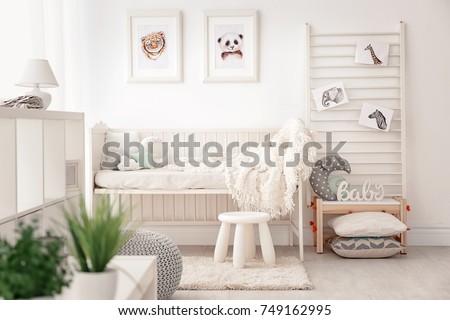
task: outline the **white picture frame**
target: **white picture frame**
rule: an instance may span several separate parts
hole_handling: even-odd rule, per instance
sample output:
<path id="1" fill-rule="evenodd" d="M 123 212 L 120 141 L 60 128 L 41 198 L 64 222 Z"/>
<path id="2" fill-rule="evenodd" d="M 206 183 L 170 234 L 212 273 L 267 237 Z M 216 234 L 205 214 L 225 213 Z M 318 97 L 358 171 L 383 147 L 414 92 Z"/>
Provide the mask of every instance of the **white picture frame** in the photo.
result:
<path id="1" fill-rule="evenodd" d="M 318 111 L 322 111 L 330 109 L 344 104 L 349 102 L 345 89 L 344 85 L 342 81 L 340 81 L 323 86 L 312 90 L 313 97 Z"/>
<path id="2" fill-rule="evenodd" d="M 255 10 L 245 10 L 241 11 L 204 11 L 204 82 L 258 82 L 258 77 L 259 64 L 258 57 L 258 12 Z"/>
<path id="3" fill-rule="evenodd" d="M 66 191 L 78 191 L 79 189 L 79 179 L 80 181 L 79 173 L 79 169 L 80 161 L 78 160 L 66 160 L 66 177 L 65 179 Z"/>
<path id="4" fill-rule="evenodd" d="M 127 13 L 128 35 L 128 83 L 155 82 L 182 82 L 182 39 L 181 12 L 176 10 L 168 10 L 166 11 L 130 11 Z"/>
<path id="5" fill-rule="evenodd" d="M 388 108 L 367 103 L 363 103 L 360 115 L 359 124 L 370 128 L 378 130 L 387 132 L 389 131 L 394 112 L 394 110 Z"/>

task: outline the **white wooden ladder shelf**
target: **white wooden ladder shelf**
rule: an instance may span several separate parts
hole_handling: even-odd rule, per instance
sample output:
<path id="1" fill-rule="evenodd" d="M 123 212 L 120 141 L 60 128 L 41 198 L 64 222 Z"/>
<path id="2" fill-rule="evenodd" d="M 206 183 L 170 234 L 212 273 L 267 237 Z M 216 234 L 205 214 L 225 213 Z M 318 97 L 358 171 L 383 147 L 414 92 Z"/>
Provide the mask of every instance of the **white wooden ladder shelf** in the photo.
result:
<path id="1" fill-rule="evenodd" d="M 350 175 L 342 174 L 352 187 L 361 187 L 366 179 L 384 186 L 385 198 L 391 207 L 395 201 L 398 207 L 394 210 L 405 223 L 407 215 L 403 214 L 406 204 L 406 158 L 405 89 L 405 38 L 404 33 L 405 25 L 401 21 L 398 31 L 325 33 L 313 32 L 310 25 L 306 24 L 306 91 L 307 121 L 314 134 L 314 139 L 325 147 L 326 139 L 326 132 L 332 132 L 333 147 L 341 141 L 347 141 L 338 154 L 350 163 L 352 171 Z M 389 44 L 388 66 L 363 65 L 355 63 L 356 44 L 360 40 L 368 40 Z M 389 132 L 384 132 L 366 127 L 358 124 L 363 102 L 395 110 L 393 116 Z M 349 102 L 345 104 L 319 112 L 313 99 L 312 90 L 339 81 L 343 83 Z M 316 212 L 316 231 L 317 251 L 322 252 L 323 241 L 322 216 L 318 217 Z M 358 212 L 358 208 L 367 209 L 367 206 L 351 203 L 338 205 L 340 214 Z M 336 206 L 336 202 L 321 201 L 314 205 L 317 210 L 318 204 L 322 212 L 330 213 Z M 318 151 L 318 159 L 325 156 L 326 147 Z M 312 191 L 308 190 L 308 203 L 314 202 Z M 406 245 L 406 235 L 402 235 L 402 242 Z"/>

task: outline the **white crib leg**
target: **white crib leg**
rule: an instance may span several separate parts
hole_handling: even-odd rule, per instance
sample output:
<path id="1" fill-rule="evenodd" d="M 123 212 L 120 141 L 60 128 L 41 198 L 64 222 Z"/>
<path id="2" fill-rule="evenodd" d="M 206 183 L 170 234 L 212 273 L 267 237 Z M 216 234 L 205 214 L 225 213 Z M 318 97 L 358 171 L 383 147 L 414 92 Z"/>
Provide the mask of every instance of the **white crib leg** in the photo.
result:
<path id="1" fill-rule="evenodd" d="M 234 238 L 233 257 L 233 264 L 235 268 L 243 268 L 245 264 L 246 258 L 246 246 L 245 242 L 246 238 L 245 225 L 243 224 L 238 223 L 236 226 L 235 234 Z"/>
<path id="2" fill-rule="evenodd" d="M 276 258 L 272 239 L 268 225 L 266 222 L 262 222 L 264 223 L 259 223 L 259 230 L 261 246 L 262 253 L 265 263 L 270 264 L 275 264 L 276 260 Z"/>
<path id="3" fill-rule="evenodd" d="M 254 259 L 256 254 L 256 249 L 255 245 L 254 234 L 253 225 L 251 224 L 245 224 L 246 241 L 246 258 L 249 259 Z"/>
<path id="4" fill-rule="evenodd" d="M 229 240 L 230 230 L 230 224 L 225 222 L 222 222 L 216 243 L 214 254 L 214 261 L 217 262 L 221 263 L 225 261 L 227 254 Z"/>

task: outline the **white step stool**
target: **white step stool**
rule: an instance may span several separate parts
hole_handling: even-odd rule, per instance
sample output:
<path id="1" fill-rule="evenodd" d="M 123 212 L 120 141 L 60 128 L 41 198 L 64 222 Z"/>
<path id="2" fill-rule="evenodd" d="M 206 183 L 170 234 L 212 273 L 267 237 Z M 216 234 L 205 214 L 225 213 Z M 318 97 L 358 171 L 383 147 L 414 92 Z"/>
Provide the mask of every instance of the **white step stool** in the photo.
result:
<path id="1" fill-rule="evenodd" d="M 261 212 L 227 212 L 219 215 L 218 218 L 222 223 L 219 232 L 215 248 L 214 257 L 214 262 L 224 262 L 227 255 L 228 246 L 230 231 L 230 224 L 236 224 L 233 254 L 233 265 L 237 268 L 243 268 L 245 264 L 246 259 L 254 259 L 256 250 L 252 224 L 258 224 L 262 254 L 265 263 L 270 264 L 275 264 L 276 258 L 271 235 L 267 223 L 271 219 L 270 214 Z"/>

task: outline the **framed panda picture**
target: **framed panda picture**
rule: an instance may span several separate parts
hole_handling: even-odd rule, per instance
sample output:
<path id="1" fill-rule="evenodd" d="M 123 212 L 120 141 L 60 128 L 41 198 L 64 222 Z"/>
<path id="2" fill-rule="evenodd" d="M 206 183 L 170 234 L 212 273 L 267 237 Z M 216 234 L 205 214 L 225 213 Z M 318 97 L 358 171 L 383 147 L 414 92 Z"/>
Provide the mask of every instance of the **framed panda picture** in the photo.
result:
<path id="1" fill-rule="evenodd" d="M 209 11 L 204 13 L 205 53 L 204 78 L 205 82 L 258 82 L 258 11 Z"/>
<path id="2" fill-rule="evenodd" d="M 182 62 L 181 57 L 182 34 L 181 29 L 181 13 L 178 11 L 134 11 L 128 13 L 128 82 L 178 82 L 182 80 L 181 67 Z"/>

